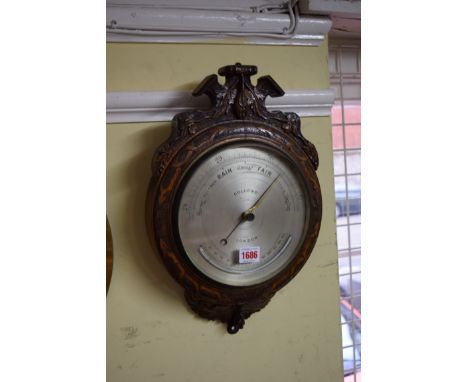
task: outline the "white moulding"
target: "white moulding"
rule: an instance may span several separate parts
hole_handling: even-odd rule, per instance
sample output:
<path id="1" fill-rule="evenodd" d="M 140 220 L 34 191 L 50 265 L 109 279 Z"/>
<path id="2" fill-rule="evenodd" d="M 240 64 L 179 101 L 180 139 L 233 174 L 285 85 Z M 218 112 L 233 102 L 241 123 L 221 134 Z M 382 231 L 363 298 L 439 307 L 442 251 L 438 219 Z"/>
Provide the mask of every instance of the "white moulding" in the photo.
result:
<path id="1" fill-rule="evenodd" d="M 294 35 L 294 37 L 283 39 L 253 36 L 233 37 L 221 33 L 211 36 L 177 36 L 165 35 L 155 36 L 118 34 L 109 32 L 107 34 L 107 42 L 134 43 L 171 43 L 194 44 L 212 44 L 235 45 L 265 45 L 288 46 L 320 46 L 325 38 L 325 34 L 315 35 Z"/>
<path id="2" fill-rule="evenodd" d="M 333 22 L 327 17 L 321 17 L 311 16 L 299 17 L 295 35 L 290 37 L 281 34 L 290 27 L 290 17 L 286 14 L 275 14 L 233 11 L 181 9 L 167 9 L 154 7 L 133 5 L 128 6 L 108 4 L 106 17 L 107 37 L 107 42 L 157 42 L 190 43 L 254 44 L 277 45 L 302 45 L 319 46 L 331 28 Z"/>
<path id="3" fill-rule="evenodd" d="M 124 123 L 170 121 L 176 113 L 198 109 L 209 109 L 209 100 L 206 96 L 194 97 L 188 92 L 158 91 L 160 92 L 108 92 L 106 116 L 107 123 Z M 323 89 L 319 90 L 288 90 L 283 97 L 274 98 L 268 97 L 265 104 L 269 110 L 280 110 L 284 112 L 296 112 L 300 117 L 323 116 L 329 116 L 334 102 L 334 91 L 330 89 Z"/>

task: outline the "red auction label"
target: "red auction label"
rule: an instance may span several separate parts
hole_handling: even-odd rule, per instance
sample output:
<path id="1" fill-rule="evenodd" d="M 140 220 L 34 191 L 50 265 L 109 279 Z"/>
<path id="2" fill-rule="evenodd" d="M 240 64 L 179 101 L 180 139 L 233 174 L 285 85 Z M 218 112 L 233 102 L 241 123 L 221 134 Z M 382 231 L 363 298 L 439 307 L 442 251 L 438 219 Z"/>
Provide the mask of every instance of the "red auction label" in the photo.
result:
<path id="1" fill-rule="evenodd" d="M 244 263 L 256 263 L 260 261 L 260 247 L 244 247 L 239 249 L 239 263 L 243 264 Z"/>

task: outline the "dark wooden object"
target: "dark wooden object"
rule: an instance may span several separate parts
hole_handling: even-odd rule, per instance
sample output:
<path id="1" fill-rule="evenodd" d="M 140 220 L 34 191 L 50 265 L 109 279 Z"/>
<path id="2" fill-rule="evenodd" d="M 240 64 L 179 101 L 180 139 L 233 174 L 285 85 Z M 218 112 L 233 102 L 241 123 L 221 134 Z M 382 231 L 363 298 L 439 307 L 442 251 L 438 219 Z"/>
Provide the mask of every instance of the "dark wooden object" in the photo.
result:
<path id="1" fill-rule="evenodd" d="M 172 131 L 168 140 L 156 150 L 152 162 L 152 178 L 148 189 L 146 211 L 148 232 L 153 246 L 159 253 L 165 266 L 174 279 L 184 287 L 186 300 L 191 308 L 202 317 L 227 323 L 228 333 L 235 333 L 244 326 L 245 319 L 266 306 L 275 293 L 286 284 L 298 273 L 309 257 L 317 239 L 321 223 L 322 205 L 320 186 L 316 175 L 318 156 L 315 146 L 304 138 L 300 130 L 300 119 L 295 113 L 271 112 L 265 108 L 266 96 L 278 97 L 285 93 L 270 76 L 259 77 L 255 87 L 249 78 L 257 72 L 257 67 L 237 64 L 219 68 L 218 74 L 227 78 L 225 84 L 220 84 L 215 74 L 207 76 L 193 92 L 194 97 L 205 94 L 210 98 L 212 106 L 208 111 L 199 110 L 181 113 L 175 116 L 172 123 Z M 295 163 L 307 187 L 310 210 L 310 217 L 304 242 L 294 258 L 284 270 L 269 280 L 253 286 L 235 287 L 222 284 L 206 277 L 191 265 L 177 239 L 178 235 L 175 223 L 176 195 L 186 170 L 196 161 L 215 148 L 238 141 L 260 143 L 278 148 Z"/>
<path id="2" fill-rule="evenodd" d="M 106 294 L 108 292 L 111 280 L 112 275 L 113 263 L 113 245 L 111 229 L 107 217 L 106 220 Z"/>

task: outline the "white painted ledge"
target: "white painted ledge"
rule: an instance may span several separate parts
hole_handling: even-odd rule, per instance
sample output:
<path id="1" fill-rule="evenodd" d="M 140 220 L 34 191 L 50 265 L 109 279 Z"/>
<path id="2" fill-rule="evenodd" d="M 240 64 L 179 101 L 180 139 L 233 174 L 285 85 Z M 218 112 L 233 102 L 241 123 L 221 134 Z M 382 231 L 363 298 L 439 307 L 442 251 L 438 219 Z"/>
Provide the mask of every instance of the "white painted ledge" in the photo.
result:
<path id="1" fill-rule="evenodd" d="M 212 44 L 235 45 L 258 45 L 281 46 L 320 46 L 325 39 L 325 34 L 309 35 L 297 34 L 290 38 L 284 39 L 255 36 L 231 36 L 221 33 L 203 36 L 197 35 L 180 36 L 172 35 L 157 35 L 153 36 L 144 34 L 138 35 L 115 33 L 107 31 L 107 42 L 111 43 L 115 42 L 124 43 L 169 43 L 192 44 Z"/>
<path id="2" fill-rule="evenodd" d="M 297 21 L 297 27 L 293 35 L 282 34 L 290 27 L 291 20 L 288 14 L 261 13 L 257 12 L 212 10 L 180 9 L 168 9 L 146 5 L 130 4 L 124 5 L 107 3 L 106 11 L 107 41 L 112 42 L 194 43 L 204 43 L 282 45 L 294 45 L 317 46 L 323 42 L 332 25 L 332 21 L 326 16 L 300 16 Z"/>
<path id="3" fill-rule="evenodd" d="M 158 91 L 160 92 L 108 92 L 106 116 L 107 123 L 155 122 L 162 121 L 170 121 L 176 113 L 198 109 L 208 109 L 210 104 L 207 96 L 194 97 L 188 92 Z M 269 110 L 280 110 L 284 112 L 296 112 L 300 117 L 323 116 L 329 116 L 334 100 L 334 91 L 330 89 L 323 89 L 319 90 L 288 90 L 283 97 L 274 98 L 268 97 L 265 104 Z"/>

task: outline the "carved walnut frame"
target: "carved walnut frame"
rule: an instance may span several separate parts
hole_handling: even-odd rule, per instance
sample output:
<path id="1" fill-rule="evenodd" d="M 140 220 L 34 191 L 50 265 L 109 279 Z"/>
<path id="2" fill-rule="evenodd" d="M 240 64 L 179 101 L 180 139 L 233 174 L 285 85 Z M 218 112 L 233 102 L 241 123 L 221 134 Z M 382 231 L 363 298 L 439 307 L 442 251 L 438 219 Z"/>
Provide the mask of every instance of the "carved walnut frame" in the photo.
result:
<path id="1" fill-rule="evenodd" d="M 227 78 L 224 85 L 219 84 L 215 74 L 206 77 L 194 91 L 193 96 L 207 94 L 212 104 L 211 109 L 204 111 L 199 110 L 181 113 L 173 117 L 171 137 L 155 152 L 152 163 L 152 177 L 147 196 L 146 212 L 149 235 L 154 247 L 160 255 L 165 266 L 174 279 L 185 289 L 185 297 L 192 310 L 206 319 L 219 320 L 228 324 L 228 333 L 235 333 L 243 327 L 245 321 L 250 315 L 266 306 L 275 293 L 290 281 L 298 273 L 309 257 L 317 239 L 321 223 L 322 205 L 320 186 L 316 174 L 318 163 L 318 155 L 314 146 L 301 135 L 300 120 L 296 113 L 270 112 L 265 108 L 265 98 L 282 96 L 284 92 L 270 76 L 259 77 L 256 87 L 250 82 L 250 76 L 256 74 L 257 67 L 236 64 L 220 68 L 218 73 Z M 306 230 L 305 239 L 297 254 L 284 270 L 272 278 L 260 284 L 242 287 L 228 286 L 210 279 L 202 274 L 191 264 L 179 242 L 176 223 L 178 191 L 188 170 L 196 161 L 215 149 L 239 141 L 262 144 L 281 151 L 295 164 L 305 183 L 310 211 L 309 225 Z"/>

